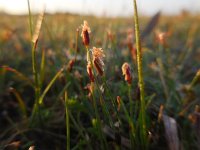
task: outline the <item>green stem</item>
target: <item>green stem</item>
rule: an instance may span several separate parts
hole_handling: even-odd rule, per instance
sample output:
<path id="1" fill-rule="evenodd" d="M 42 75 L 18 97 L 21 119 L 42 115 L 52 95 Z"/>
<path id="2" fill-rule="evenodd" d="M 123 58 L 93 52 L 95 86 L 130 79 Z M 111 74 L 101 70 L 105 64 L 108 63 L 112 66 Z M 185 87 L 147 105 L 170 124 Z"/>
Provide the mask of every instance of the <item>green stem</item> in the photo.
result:
<path id="1" fill-rule="evenodd" d="M 32 43 L 32 67 L 34 78 L 34 84 L 35 96 L 35 100 L 34 107 L 32 112 L 32 116 L 31 123 L 34 118 L 36 112 L 38 111 L 39 114 L 39 102 L 40 88 L 38 76 L 37 64 L 36 55 L 36 50 L 37 42 L 33 42 L 35 43 Z M 31 36 L 31 37 L 33 36 L 32 25 L 32 21 L 31 17 L 32 19 L 31 13 L 29 0 L 28 1 L 29 17 L 30 30 Z"/>
<path id="2" fill-rule="evenodd" d="M 78 51 L 78 39 L 79 33 L 79 29 L 77 29 L 76 32 L 76 40 L 75 53 L 75 60 L 76 62 Z"/>
<path id="3" fill-rule="evenodd" d="M 189 86 L 189 90 L 191 90 L 199 80 L 200 78 L 200 71 L 199 69 L 195 76 L 192 80 L 192 81 Z"/>
<path id="4" fill-rule="evenodd" d="M 159 67 L 159 74 L 162 85 L 164 90 L 165 97 L 168 101 L 169 97 L 169 93 L 165 78 L 164 77 L 164 68 L 161 57 L 157 57 L 156 60 Z"/>
<path id="5" fill-rule="evenodd" d="M 119 123 L 121 124 L 121 123 L 118 110 L 117 109 L 117 104 L 115 100 L 114 100 L 112 95 L 111 97 L 111 92 L 110 91 L 107 83 L 105 79 L 105 75 L 103 78 L 103 83 L 104 83 L 107 90 L 106 89 L 107 93 L 107 94 L 111 100 L 111 102 L 115 112 L 116 112 Z"/>
<path id="6" fill-rule="evenodd" d="M 138 73 L 139 83 L 140 95 L 141 107 L 140 111 L 141 121 L 142 121 L 140 125 L 141 129 L 141 137 L 142 145 L 143 149 L 147 149 L 147 137 L 146 120 L 145 107 L 145 103 L 144 96 L 145 98 L 144 87 L 143 75 L 142 60 L 141 44 L 140 37 L 140 33 L 138 17 L 137 6 L 136 0 L 133 0 L 134 6 L 134 15 L 135 31 L 136 42 L 137 56 L 137 61 Z"/>
<path id="7" fill-rule="evenodd" d="M 33 33 L 32 22 L 32 16 L 30 7 L 30 3 L 29 0 L 27 0 L 28 5 L 29 19 L 29 28 L 31 36 L 31 39 L 33 37 Z"/>
<path id="8" fill-rule="evenodd" d="M 64 70 L 64 68 L 61 68 L 56 74 L 46 87 L 45 89 L 39 98 L 38 102 L 40 106 L 41 104 L 42 106 L 44 98 L 47 93 L 57 79 L 62 73 Z"/>
<path id="9" fill-rule="evenodd" d="M 101 145 L 105 147 L 101 149 L 108 149 L 107 143 L 105 138 L 101 129 L 102 129 L 102 127 L 100 117 L 98 112 L 97 105 L 94 94 L 92 91 L 93 107 L 94 105 L 95 116 L 97 120 L 97 127 L 98 133 L 100 137 Z M 93 72 L 94 72 L 94 68 L 90 54 L 88 47 L 86 47 L 87 53 L 87 59 L 90 59 L 87 61 L 90 61 Z M 94 82 L 92 82 L 91 81 L 91 86 L 93 86 L 92 84 L 94 84 Z M 95 79 L 96 83 L 97 81 L 95 77 Z M 95 75 L 93 76 L 97 77 Z"/>
<path id="10" fill-rule="evenodd" d="M 38 100 L 40 92 L 39 84 L 38 77 L 37 63 L 36 56 L 36 47 L 37 43 L 33 43 L 35 44 L 32 44 L 32 67 L 34 78 L 35 88 L 36 100 Z"/>
<path id="11" fill-rule="evenodd" d="M 86 134 L 87 133 L 84 128 L 83 129 L 81 125 L 80 127 L 74 118 L 71 112 L 69 110 L 69 116 L 71 120 L 71 121 L 75 127 L 78 131 L 80 135 L 83 139 L 84 140 L 85 139 L 86 140 L 88 145 L 88 149 L 92 150 L 91 144 L 91 140 L 90 142 L 88 138 L 88 141 L 86 137 L 84 134 L 85 133 Z"/>
<path id="12" fill-rule="evenodd" d="M 135 135 L 135 129 L 133 121 L 130 117 L 130 116 L 127 110 L 123 101 L 124 100 L 120 100 L 120 103 L 124 112 L 129 124 L 129 127 L 131 132 L 129 134 L 131 142 L 132 149 L 134 149 L 135 143 L 134 141 L 136 140 Z"/>
<path id="13" fill-rule="evenodd" d="M 133 118 L 133 105 L 131 97 L 131 86 L 132 85 L 128 84 L 128 93 L 129 101 L 130 109 L 129 114 L 130 112 L 131 121 Z"/>
<path id="14" fill-rule="evenodd" d="M 157 49 L 159 49 L 158 54 L 156 60 L 157 63 L 159 67 L 159 74 L 161 82 L 163 87 L 166 100 L 168 101 L 169 97 L 169 91 L 166 83 L 167 83 L 165 78 L 164 75 L 165 72 L 163 72 L 167 70 L 166 69 L 163 64 L 163 59 L 165 58 L 166 60 L 166 58 L 162 56 L 162 55 L 164 48 L 161 44 L 159 44 L 159 48 Z M 165 55 L 167 55 L 166 52 Z M 169 72 L 168 73 L 169 75 Z"/>
<path id="15" fill-rule="evenodd" d="M 108 107 L 104 99 L 100 89 L 100 86 L 96 77 L 96 75 L 93 69 L 92 69 L 94 73 L 95 82 L 97 86 L 97 88 L 98 94 L 99 94 L 102 101 L 102 106 L 104 111 L 105 109 L 105 114 L 109 121 L 110 126 L 111 126 L 113 129 L 114 125 L 112 118 L 109 116 L 111 116 L 109 112 Z M 108 94 L 109 92 L 109 90 L 105 80 L 105 76 L 103 76 L 103 81 L 106 86 L 107 90 Z M 112 102 L 113 102 L 111 95 L 109 93 L 108 95 Z M 117 114 L 118 116 L 117 106 L 116 109 Z M 92 68 L 94 68 L 93 65 L 92 63 Z"/>
<path id="16" fill-rule="evenodd" d="M 65 103 L 66 117 L 66 150 L 70 150 L 70 131 L 69 116 L 69 112 L 68 101 L 67 92 L 65 92 Z"/>
<path id="17" fill-rule="evenodd" d="M 96 75 L 93 69 L 94 74 L 95 82 L 97 86 L 97 88 L 98 94 L 99 94 L 102 101 L 102 106 L 104 111 L 105 109 L 105 114 L 109 121 L 109 123 L 112 128 L 114 127 L 114 124 L 112 118 L 109 116 L 111 116 L 109 112 L 108 107 L 105 101 L 101 92 L 100 87 L 98 81 L 96 77 Z"/>

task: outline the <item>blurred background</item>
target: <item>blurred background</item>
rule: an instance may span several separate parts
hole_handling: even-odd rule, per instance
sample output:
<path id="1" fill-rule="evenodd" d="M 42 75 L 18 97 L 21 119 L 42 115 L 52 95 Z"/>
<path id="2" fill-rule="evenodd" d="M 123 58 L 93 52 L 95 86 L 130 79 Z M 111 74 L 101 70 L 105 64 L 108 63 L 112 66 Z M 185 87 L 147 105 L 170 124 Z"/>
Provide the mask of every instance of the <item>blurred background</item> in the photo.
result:
<path id="1" fill-rule="evenodd" d="M 132 15 L 133 11 L 133 7 L 132 0 L 30 0 L 32 11 L 36 12 L 41 11 L 44 7 L 46 8 L 46 12 L 50 13 L 61 12 L 65 12 L 81 14 L 101 16 L 117 17 L 118 16 L 128 16 Z M 200 0 L 138 0 L 138 5 L 140 13 L 141 13 L 145 15 L 152 15 L 156 13 L 157 11 L 161 10 L 163 14 L 171 15 L 178 14 L 183 10 L 186 10 L 192 13 L 197 13 L 199 12 L 200 4 Z M 27 0 L 19 0 L 15 1 L 11 0 L 0 0 L 0 11 L 3 12 L 14 14 L 23 14 L 27 13 Z"/>

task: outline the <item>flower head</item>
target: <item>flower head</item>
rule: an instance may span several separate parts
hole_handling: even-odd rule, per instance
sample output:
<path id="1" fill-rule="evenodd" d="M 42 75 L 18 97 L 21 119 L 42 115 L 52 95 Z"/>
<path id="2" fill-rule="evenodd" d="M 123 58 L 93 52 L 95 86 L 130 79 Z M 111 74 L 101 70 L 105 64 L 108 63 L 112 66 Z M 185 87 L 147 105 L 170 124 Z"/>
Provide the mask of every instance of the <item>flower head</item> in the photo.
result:
<path id="1" fill-rule="evenodd" d="M 89 26 L 87 22 L 88 21 L 84 21 L 84 24 L 82 26 L 82 31 L 81 35 L 83 42 L 83 43 L 85 46 L 89 46 L 90 38 L 89 39 L 89 34 L 91 31 Z"/>
<path id="2" fill-rule="evenodd" d="M 94 82 L 94 77 L 91 65 L 91 63 L 88 63 L 87 66 L 87 72 L 89 76 L 91 82 Z"/>
<path id="3" fill-rule="evenodd" d="M 98 73 L 98 74 L 102 76 L 104 71 L 104 67 L 103 69 L 104 63 L 102 59 L 106 56 L 105 55 L 102 49 L 103 48 L 99 48 L 93 47 L 92 54 L 93 58 L 93 62 L 94 66 Z"/>
<path id="4" fill-rule="evenodd" d="M 122 66 L 122 72 L 125 77 L 125 81 L 129 82 L 127 83 L 130 84 L 131 84 L 132 81 L 131 70 L 129 65 L 126 61 Z"/>

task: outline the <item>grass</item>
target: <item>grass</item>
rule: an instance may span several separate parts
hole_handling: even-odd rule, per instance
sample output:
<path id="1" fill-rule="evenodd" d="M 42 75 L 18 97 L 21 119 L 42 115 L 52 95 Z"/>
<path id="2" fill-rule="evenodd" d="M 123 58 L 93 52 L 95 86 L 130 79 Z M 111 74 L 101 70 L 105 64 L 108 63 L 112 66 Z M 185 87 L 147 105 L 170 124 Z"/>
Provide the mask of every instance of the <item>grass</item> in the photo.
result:
<path id="1" fill-rule="evenodd" d="M 31 145 L 38 149 L 153 149 L 168 149 L 172 147 L 167 135 L 171 134 L 171 138 L 178 137 L 178 141 L 173 141 L 174 147 L 182 147 L 186 149 L 199 149 L 200 140 L 198 136 L 200 132 L 199 128 L 200 80 L 199 70 L 200 66 L 199 36 L 200 30 L 199 23 L 200 19 L 199 15 L 182 14 L 170 17 L 161 15 L 157 23 L 154 18 L 153 27 L 148 27 L 151 17 L 141 16 L 135 12 L 134 23 L 132 18 L 112 18 L 74 15 L 70 14 L 44 14 L 44 18 L 40 19 L 41 25 L 35 42 L 31 42 L 37 26 L 38 15 L 31 14 L 31 6 L 29 6 L 29 16 L 13 16 L 5 14 L 1 14 L 0 26 L 5 29 L 0 31 L 0 125 L 1 132 L 0 137 L 0 149 L 10 148 L 14 149 L 28 149 Z M 90 42 L 87 50 L 88 54 L 93 46 L 103 48 L 105 55 L 103 76 L 99 75 L 94 66 L 91 67 L 94 74 L 94 83 L 90 81 L 87 72 L 86 48 L 82 43 L 80 26 L 86 19 L 91 27 Z M 128 62 L 131 68 L 132 83 L 128 84 L 124 79 L 121 69 L 124 62 Z M 137 50 L 137 56 L 135 61 L 127 39 L 131 34 L 132 44 Z M 162 31 L 166 35 L 162 41 Z M 174 127 L 173 121 L 177 123 Z M 165 125 L 169 124 L 171 128 Z"/>
<path id="2" fill-rule="evenodd" d="M 138 79 L 138 83 L 140 94 L 140 108 L 141 106 L 140 110 L 139 119 L 138 119 L 140 123 L 139 122 L 140 130 L 141 130 L 140 133 L 142 149 L 147 149 L 147 141 L 148 143 L 147 137 L 147 133 L 146 120 L 147 116 L 146 118 L 145 102 L 145 98 L 144 84 L 143 73 L 143 68 L 142 63 L 143 65 L 142 58 L 141 42 L 140 33 L 139 22 L 138 17 L 137 4 L 136 0 L 133 0 L 134 6 L 134 17 L 135 31 L 136 47 L 137 57 L 137 61 Z"/>

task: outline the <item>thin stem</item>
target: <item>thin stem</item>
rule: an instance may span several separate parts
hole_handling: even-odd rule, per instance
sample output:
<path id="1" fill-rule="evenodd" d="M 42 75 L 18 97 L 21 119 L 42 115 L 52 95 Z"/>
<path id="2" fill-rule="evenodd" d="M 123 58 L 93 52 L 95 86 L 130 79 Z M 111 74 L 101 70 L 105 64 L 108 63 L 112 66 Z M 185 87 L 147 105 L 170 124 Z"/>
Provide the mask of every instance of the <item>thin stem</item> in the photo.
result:
<path id="1" fill-rule="evenodd" d="M 102 101 L 102 106 L 104 111 L 105 110 L 106 117 L 108 118 L 110 126 L 113 127 L 114 127 L 114 124 L 112 118 L 109 116 L 111 116 L 109 112 L 108 107 L 104 99 L 100 89 L 100 86 L 96 77 L 95 70 L 94 72 L 93 67 L 94 69 L 93 65 L 92 63 L 92 69 L 93 71 L 94 73 L 95 82 L 97 86 L 98 95 L 99 94 Z M 109 89 L 105 80 L 105 76 L 101 77 L 103 78 L 103 81 L 106 86 L 107 90 L 107 93 L 112 102 L 113 106 L 114 104 L 113 103 L 113 99 L 110 94 Z M 117 106 L 115 110 L 117 113 L 118 119 L 119 121 L 119 114 L 118 116 Z"/>
<path id="2" fill-rule="evenodd" d="M 94 93 L 92 93 L 93 104 L 96 118 L 97 119 L 97 123 L 96 123 L 99 136 L 102 137 L 100 139 L 102 147 L 104 144 L 103 144 L 104 142 L 106 146 L 106 141 L 101 129 L 102 129 L 102 127 L 100 117 L 98 112 L 97 105 L 94 95 Z M 94 84 L 92 81 L 91 84 Z M 103 147 L 102 149 L 104 149 Z M 106 149 L 108 149 L 107 147 Z"/>
<path id="3" fill-rule="evenodd" d="M 98 134 L 99 134 L 101 138 L 100 137 L 101 145 L 104 145 L 105 148 L 108 149 L 107 143 L 105 138 L 101 129 L 102 129 L 102 127 L 100 117 L 98 112 L 97 105 L 94 95 L 93 91 L 94 93 L 93 89 L 92 92 L 93 90 L 92 95 L 93 103 L 95 114 L 97 121 L 97 126 Z M 94 72 L 94 68 L 90 54 L 88 47 L 86 47 L 87 53 L 87 60 L 90 61 L 93 72 Z M 94 87 L 94 82 L 91 82 L 91 86 Z M 95 79 L 96 83 L 97 81 L 95 77 Z M 97 77 L 95 75 L 93 76 Z M 105 142 L 105 146 L 104 144 Z M 103 147 L 102 149 L 104 149 Z"/>
<path id="4" fill-rule="evenodd" d="M 127 110 L 123 101 L 124 100 L 120 100 L 121 105 L 127 119 L 129 124 L 130 130 L 131 132 L 129 134 L 131 141 L 131 145 L 133 150 L 134 148 L 135 142 L 134 142 L 136 138 L 135 137 L 135 129 L 133 121 L 130 117 L 130 116 Z"/>
<path id="5" fill-rule="evenodd" d="M 193 88 L 200 78 L 200 71 L 199 69 L 195 76 L 192 80 L 192 81 L 189 86 L 189 90 L 191 90 Z"/>
<path id="6" fill-rule="evenodd" d="M 132 85 L 128 84 L 128 93 L 129 101 L 130 109 L 129 114 L 130 112 L 131 121 L 133 118 L 133 105 L 131 97 L 131 86 Z"/>
<path id="7" fill-rule="evenodd" d="M 141 121 L 142 121 L 140 125 L 141 129 L 141 137 L 142 145 L 144 149 L 147 149 L 147 137 L 146 120 L 145 107 L 145 103 L 144 96 L 145 98 L 144 87 L 143 75 L 142 60 L 141 44 L 140 37 L 140 33 L 138 17 L 137 6 L 136 0 L 133 0 L 134 6 L 134 15 L 135 31 L 136 43 L 137 55 L 137 59 L 138 75 L 139 83 L 140 95 L 141 107 L 140 111 Z"/>
<path id="8" fill-rule="evenodd" d="M 38 77 L 38 75 L 36 63 L 36 51 L 35 51 L 37 43 L 33 43 L 32 46 L 32 66 L 34 78 L 34 84 L 35 96 L 35 100 L 34 107 L 32 113 L 31 122 L 34 120 L 35 114 L 36 113 L 38 112 L 39 114 L 39 103 L 40 87 Z M 40 118 L 40 115 L 39 116 Z"/>
<path id="9" fill-rule="evenodd" d="M 36 54 L 37 40 L 34 42 L 32 42 L 32 51 L 31 49 L 32 55 L 32 67 L 34 79 L 34 83 L 35 97 L 35 101 L 33 111 L 32 110 L 31 122 L 31 124 L 35 116 L 36 111 L 39 115 L 39 120 L 41 120 L 40 116 L 39 103 L 40 87 L 38 75 L 37 64 Z M 31 38 L 33 38 L 33 34 L 32 21 L 32 16 L 30 7 L 30 3 L 29 0 L 27 0 L 28 4 L 29 18 L 29 22 L 30 30 Z"/>
<path id="10" fill-rule="evenodd" d="M 113 107 L 117 115 L 118 120 L 120 124 L 121 124 L 121 123 L 118 110 L 117 111 L 117 106 L 116 102 L 113 98 L 113 96 L 111 96 L 111 92 L 110 91 L 107 83 L 105 79 L 105 75 L 103 78 L 103 81 L 107 90 L 107 94 L 111 100 Z"/>
<path id="11" fill-rule="evenodd" d="M 38 102 L 39 101 L 38 103 L 41 105 L 43 104 L 43 101 L 45 96 L 54 83 L 57 79 L 62 73 L 64 70 L 64 68 L 61 68 L 56 74 L 46 87 L 45 89 L 39 98 Z"/>
<path id="12" fill-rule="evenodd" d="M 157 56 L 156 61 L 159 67 L 159 74 L 160 78 L 164 91 L 165 97 L 167 100 L 168 102 L 169 96 L 169 92 L 166 82 L 164 75 L 165 68 L 164 67 L 162 59 L 163 59 L 162 54 L 163 48 L 164 48 L 160 43 L 159 46 L 159 51 Z"/>
<path id="13" fill-rule="evenodd" d="M 70 129 L 69 116 L 69 112 L 68 101 L 67 92 L 65 92 L 65 103 L 66 117 L 66 150 L 70 150 Z"/>
<path id="14" fill-rule="evenodd" d="M 76 32 L 76 40 L 75 53 L 75 60 L 76 62 L 78 51 L 78 39 L 79 33 L 79 29 L 77 29 Z"/>
<path id="15" fill-rule="evenodd" d="M 76 128 L 83 139 L 86 139 L 85 135 L 84 137 L 84 132 L 86 132 L 85 129 L 78 125 L 78 124 L 74 118 L 70 111 L 69 112 L 69 116 L 71 120 L 75 127 Z M 86 141 L 88 142 L 88 148 L 91 150 L 92 150 L 92 149 L 90 141 Z"/>
<path id="16" fill-rule="evenodd" d="M 42 85 L 44 81 L 45 71 L 45 60 L 46 62 L 45 58 L 45 54 L 46 56 L 45 51 L 46 50 L 42 49 L 42 56 L 40 66 L 40 90 L 42 87 Z"/>
<path id="17" fill-rule="evenodd" d="M 169 98 L 169 95 L 168 88 L 166 84 L 166 80 L 165 80 L 163 72 L 164 70 L 164 68 L 161 58 L 156 58 L 157 64 L 158 62 L 159 70 L 159 74 L 162 85 L 164 90 L 165 97 L 168 101 Z"/>
<path id="18" fill-rule="evenodd" d="M 105 113 L 107 118 L 108 118 L 110 126 L 113 127 L 114 127 L 114 124 L 112 118 L 110 117 L 111 115 L 110 114 L 106 103 L 101 92 L 99 83 L 98 82 L 95 72 L 93 68 L 94 68 L 93 63 L 90 61 L 92 60 L 90 55 L 88 50 L 87 57 L 88 59 L 91 63 L 92 68 L 94 75 L 95 82 L 97 86 L 97 90 L 99 95 L 100 95 L 100 99 L 102 100 L 102 104 L 103 110 Z M 106 86 L 107 86 L 104 76 L 103 75 L 103 80 Z M 109 96 L 111 99 L 113 98 L 109 95 Z"/>
<path id="19" fill-rule="evenodd" d="M 33 33 L 32 22 L 32 16 L 30 7 L 30 3 L 29 0 L 27 0 L 28 5 L 29 19 L 29 28 L 31 36 L 32 37 L 33 37 Z"/>

